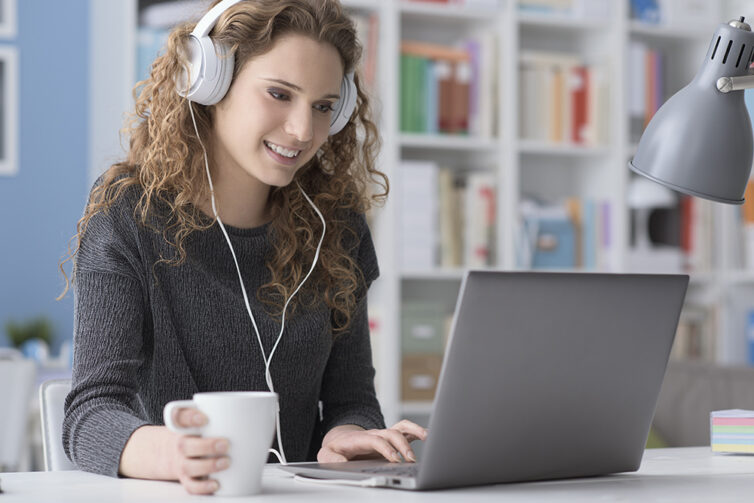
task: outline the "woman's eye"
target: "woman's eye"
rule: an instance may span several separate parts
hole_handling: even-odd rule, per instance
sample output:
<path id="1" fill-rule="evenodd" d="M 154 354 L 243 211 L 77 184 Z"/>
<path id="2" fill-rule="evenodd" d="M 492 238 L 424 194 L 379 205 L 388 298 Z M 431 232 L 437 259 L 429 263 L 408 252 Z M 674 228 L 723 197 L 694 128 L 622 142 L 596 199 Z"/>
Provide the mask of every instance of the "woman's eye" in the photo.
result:
<path id="1" fill-rule="evenodd" d="M 268 90 L 268 92 L 273 98 L 277 100 L 288 101 L 289 99 L 288 95 L 284 93 L 274 89 L 272 89 Z"/>
<path id="2" fill-rule="evenodd" d="M 315 105 L 315 108 L 319 111 L 323 113 L 328 113 L 334 111 L 333 107 L 333 103 L 323 103 L 325 104 L 321 104 Z"/>

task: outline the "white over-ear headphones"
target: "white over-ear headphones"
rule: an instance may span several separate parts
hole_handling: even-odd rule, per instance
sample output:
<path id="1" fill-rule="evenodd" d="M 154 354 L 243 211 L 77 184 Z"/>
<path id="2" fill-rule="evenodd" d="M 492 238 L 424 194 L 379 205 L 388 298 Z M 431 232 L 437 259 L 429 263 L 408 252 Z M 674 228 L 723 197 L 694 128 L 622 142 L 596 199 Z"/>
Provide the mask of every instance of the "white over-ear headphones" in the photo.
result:
<path id="1" fill-rule="evenodd" d="M 222 13 L 242 0 L 222 0 L 209 11 L 197 24 L 190 36 L 189 49 L 189 73 L 190 83 L 185 73 L 177 80 L 178 93 L 191 101 L 204 105 L 214 105 L 224 97 L 231 83 L 234 66 L 234 55 L 222 44 L 215 44 L 209 34 Z M 333 106 L 329 134 L 333 135 L 339 132 L 348 122 L 356 107 L 357 92 L 352 73 L 344 75 L 340 88 L 340 98 Z"/>

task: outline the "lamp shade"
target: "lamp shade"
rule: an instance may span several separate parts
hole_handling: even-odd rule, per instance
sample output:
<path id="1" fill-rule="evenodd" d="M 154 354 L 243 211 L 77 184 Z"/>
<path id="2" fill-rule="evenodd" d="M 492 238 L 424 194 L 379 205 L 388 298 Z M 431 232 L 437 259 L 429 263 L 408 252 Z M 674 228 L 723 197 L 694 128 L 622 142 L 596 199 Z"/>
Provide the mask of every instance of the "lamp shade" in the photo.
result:
<path id="1" fill-rule="evenodd" d="M 724 203 L 741 204 L 751 168 L 753 148 L 752 128 L 744 101 L 743 91 L 719 92 L 716 85 L 719 78 L 747 75 L 754 44 L 754 35 L 751 31 L 737 27 L 745 24 L 734 21 L 719 26 L 712 40 L 703 64 L 691 83 L 670 98 L 657 112 L 648 125 L 640 140 L 637 152 L 628 165 L 633 171 L 679 192 Z"/>

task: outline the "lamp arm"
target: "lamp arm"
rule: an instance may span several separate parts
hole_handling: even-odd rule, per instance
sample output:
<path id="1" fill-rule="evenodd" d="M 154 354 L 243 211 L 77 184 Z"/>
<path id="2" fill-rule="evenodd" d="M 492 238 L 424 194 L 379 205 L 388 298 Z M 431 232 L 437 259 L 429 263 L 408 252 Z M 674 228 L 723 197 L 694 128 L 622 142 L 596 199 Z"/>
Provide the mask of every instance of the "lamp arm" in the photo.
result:
<path id="1" fill-rule="evenodd" d="M 730 77 L 722 77 L 717 80 L 716 85 L 718 91 L 725 93 L 742 90 L 750 89 L 754 88 L 754 74 L 749 74 L 749 75 Z"/>

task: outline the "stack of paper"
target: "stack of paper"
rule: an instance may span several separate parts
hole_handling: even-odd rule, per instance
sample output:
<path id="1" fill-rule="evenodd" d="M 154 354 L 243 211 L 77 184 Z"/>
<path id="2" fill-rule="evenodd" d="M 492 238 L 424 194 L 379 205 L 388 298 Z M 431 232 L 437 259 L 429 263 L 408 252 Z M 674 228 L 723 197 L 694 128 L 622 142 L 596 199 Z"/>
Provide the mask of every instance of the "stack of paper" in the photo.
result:
<path id="1" fill-rule="evenodd" d="M 735 453 L 749 453 L 754 454 L 754 411 L 748 410 L 733 409 L 729 410 L 714 411 L 710 413 L 711 439 L 711 447 L 714 452 Z"/>

